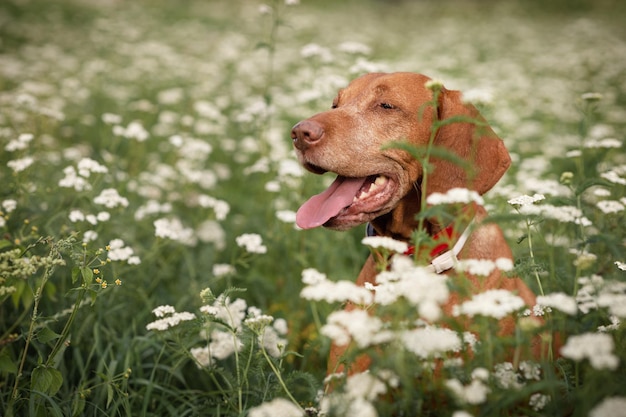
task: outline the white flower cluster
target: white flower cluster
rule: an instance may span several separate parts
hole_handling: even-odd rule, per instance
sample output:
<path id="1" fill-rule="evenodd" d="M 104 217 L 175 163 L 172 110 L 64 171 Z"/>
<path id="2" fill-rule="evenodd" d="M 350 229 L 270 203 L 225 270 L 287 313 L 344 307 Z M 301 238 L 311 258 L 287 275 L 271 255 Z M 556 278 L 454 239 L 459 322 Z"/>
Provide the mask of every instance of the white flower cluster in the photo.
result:
<path id="1" fill-rule="evenodd" d="M 225 201 L 217 199 L 211 196 L 205 195 L 199 195 L 198 198 L 198 203 L 200 207 L 207 208 L 212 208 L 215 214 L 217 220 L 221 221 L 225 219 L 228 214 L 230 210 L 230 205 Z"/>
<path id="2" fill-rule="evenodd" d="M 27 149 L 30 143 L 34 139 L 34 135 L 30 133 L 22 133 L 16 138 L 18 139 L 13 139 L 6 145 L 4 149 L 8 152 L 13 152 L 15 151 Z"/>
<path id="3" fill-rule="evenodd" d="M 155 236 L 170 239 L 184 244 L 189 246 L 193 246 L 197 243 L 197 239 L 194 233 L 193 229 L 185 227 L 179 219 L 175 217 L 170 219 L 166 218 L 159 219 L 153 222 L 155 229 Z"/>
<path id="4" fill-rule="evenodd" d="M 322 398 L 320 405 L 320 411 L 318 415 L 328 415 L 332 410 L 332 415 L 340 415 L 348 417 L 378 417 L 378 414 L 373 403 L 379 398 L 387 392 L 388 386 L 394 388 L 398 386 L 397 378 L 391 371 L 380 371 L 377 376 L 367 372 L 354 374 L 348 377 L 346 383 L 341 392 L 335 392 Z"/>
<path id="5" fill-rule="evenodd" d="M 373 287 L 374 293 L 374 302 L 380 305 L 389 305 L 403 298 L 418 309 L 419 316 L 432 322 L 440 318 L 441 312 L 441 305 L 447 301 L 449 296 L 449 290 L 447 284 L 447 276 L 443 274 L 437 274 L 414 264 L 411 258 L 406 256 L 394 256 L 390 270 L 379 273 L 376 278 L 377 285 Z"/>
<path id="6" fill-rule="evenodd" d="M 453 307 L 453 316 L 465 315 L 472 317 L 478 315 L 500 319 L 504 318 L 508 315 L 518 311 L 525 306 L 523 299 L 507 290 L 501 289 L 493 289 L 474 295 L 471 299 Z"/>
<path id="7" fill-rule="evenodd" d="M 594 369 L 601 370 L 605 369 L 614 370 L 619 366 L 619 357 L 613 354 L 614 348 L 614 342 L 612 337 L 605 333 L 585 333 L 580 335 L 570 336 L 565 345 L 561 347 L 560 352 L 564 357 L 577 361 L 588 359 L 591 365 Z"/>
<path id="8" fill-rule="evenodd" d="M 585 314 L 593 309 L 606 308 L 609 314 L 622 319 L 626 318 L 626 283 L 621 281 L 611 280 L 604 280 L 600 275 L 593 275 L 590 277 L 583 277 L 579 278 L 580 287 L 576 296 L 576 301 L 581 312 Z"/>
<path id="9" fill-rule="evenodd" d="M 302 271 L 302 282 L 307 285 L 301 290 L 300 297 L 305 299 L 315 301 L 324 301 L 329 303 L 342 302 L 351 302 L 358 305 L 368 305 L 372 303 L 373 299 L 372 292 L 363 287 L 356 285 L 354 282 L 345 280 L 335 282 L 328 280 L 326 276 L 312 268 L 309 268 Z"/>
<path id="10" fill-rule="evenodd" d="M 614 396 L 610 397 L 607 397 L 602 400 L 602 402 L 595 406 L 589 413 L 589 417 L 626 417 L 626 397 L 621 397 Z"/>
<path id="11" fill-rule="evenodd" d="M 7 162 L 7 166 L 12 169 L 14 173 L 22 172 L 32 165 L 35 161 L 33 157 L 23 157 L 25 158 L 21 158 L 13 160 Z"/>
<path id="12" fill-rule="evenodd" d="M 519 213 L 526 215 L 537 215 L 548 219 L 552 219 L 564 223 L 573 223 L 587 227 L 592 225 L 592 222 L 584 216 L 581 210 L 573 206 L 555 206 L 550 204 L 536 205 L 528 204 L 530 205 L 522 205 L 519 209 Z"/>
<path id="13" fill-rule="evenodd" d="M 116 136 L 120 136 L 124 137 L 128 139 L 133 139 L 139 142 L 142 142 L 148 139 L 149 135 L 148 131 L 144 127 L 141 122 L 137 121 L 133 121 L 126 127 L 119 125 L 113 126 L 113 132 Z"/>
<path id="14" fill-rule="evenodd" d="M 82 221 L 86 221 L 92 225 L 96 225 L 100 222 L 105 222 L 111 219 L 110 213 L 103 211 L 96 214 L 85 214 L 80 210 L 77 209 L 70 211 L 68 216 L 69 220 L 74 223 Z"/>
<path id="15" fill-rule="evenodd" d="M 545 200 L 545 196 L 537 193 L 532 196 L 526 195 L 519 196 L 509 200 L 508 199 L 508 203 L 515 206 L 525 206 L 533 204 L 539 201 Z"/>
<path id="16" fill-rule="evenodd" d="M 344 310 L 335 311 L 328 316 L 326 324 L 321 328 L 320 333 L 332 339 L 337 345 L 344 346 L 349 344 L 352 339 L 359 348 L 365 348 L 369 346 L 387 342 L 393 339 L 393 333 L 388 331 L 383 331 L 384 323 L 378 317 L 370 316 L 369 312 L 359 309 L 355 309 L 350 311 Z"/>
<path id="17" fill-rule="evenodd" d="M 474 202 L 480 205 L 484 205 L 484 201 L 478 192 L 464 188 L 460 188 L 456 187 L 449 190 L 445 193 L 440 193 L 436 192 L 431 194 L 427 197 L 427 203 L 431 205 L 454 204 L 460 203 L 467 204 Z"/>
<path id="18" fill-rule="evenodd" d="M 172 306 L 166 305 L 164 306 L 159 306 L 153 310 L 153 314 L 157 317 L 161 317 L 161 318 L 146 325 L 146 329 L 149 330 L 163 331 L 176 326 L 185 321 L 195 320 L 196 316 L 192 313 L 186 312 L 176 312 Z"/>
<path id="19" fill-rule="evenodd" d="M 445 385 L 461 403 L 474 405 L 484 403 L 487 399 L 487 397 L 491 390 L 489 386 L 484 382 L 488 382 L 489 376 L 488 370 L 483 368 L 477 368 L 472 373 L 472 378 L 470 383 L 466 385 L 462 384 L 458 379 L 450 379 L 445 381 Z"/>
<path id="20" fill-rule="evenodd" d="M 89 158 L 82 158 L 77 164 L 76 168 L 70 165 L 63 170 L 65 177 L 59 181 L 58 186 L 66 188 L 73 188 L 77 191 L 91 190 L 91 186 L 86 179 L 90 177 L 92 173 L 99 174 L 104 174 L 108 173 L 108 169 L 94 160 Z"/>
<path id="21" fill-rule="evenodd" d="M 542 296 L 537 296 L 536 303 L 543 308 L 548 307 L 556 309 L 561 311 L 569 315 L 574 315 L 578 312 L 578 308 L 576 300 L 572 297 L 564 293 L 560 292 L 556 292 Z"/>
<path id="22" fill-rule="evenodd" d="M 487 259 L 468 259 L 458 260 L 454 268 L 460 272 L 466 272 L 473 275 L 482 276 L 488 276 L 497 269 L 501 271 L 511 271 L 513 268 L 513 263 L 511 259 L 507 258 L 499 258 L 494 261 Z"/>
<path id="23" fill-rule="evenodd" d="M 248 413 L 248 417 L 303 417 L 303 412 L 301 408 L 295 404 L 283 398 L 276 398 L 272 400 L 250 409 Z"/>
<path id="24" fill-rule="evenodd" d="M 117 190 L 113 188 L 109 188 L 101 191 L 99 195 L 94 198 L 94 203 L 101 205 L 103 205 L 108 208 L 124 207 L 128 207 L 129 203 L 128 199 L 124 197 L 120 196 Z"/>
<path id="25" fill-rule="evenodd" d="M 263 245 L 262 238 L 259 234 L 251 233 L 247 233 L 236 237 L 236 242 L 238 246 L 244 248 L 247 252 L 251 253 L 260 254 L 265 254 L 267 251 L 267 246 Z"/>
<path id="26" fill-rule="evenodd" d="M 361 243 L 372 248 L 377 249 L 385 249 L 396 253 L 403 254 L 408 250 L 409 246 L 406 242 L 399 241 L 389 237 L 383 236 L 369 236 L 362 239 Z"/>
<path id="27" fill-rule="evenodd" d="M 134 255 L 134 251 L 131 247 L 125 246 L 123 239 L 113 239 L 107 247 L 108 253 L 108 258 L 114 261 L 125 261 L 131 265 L 137 265 L 141 263 L 140 257 Z"/>

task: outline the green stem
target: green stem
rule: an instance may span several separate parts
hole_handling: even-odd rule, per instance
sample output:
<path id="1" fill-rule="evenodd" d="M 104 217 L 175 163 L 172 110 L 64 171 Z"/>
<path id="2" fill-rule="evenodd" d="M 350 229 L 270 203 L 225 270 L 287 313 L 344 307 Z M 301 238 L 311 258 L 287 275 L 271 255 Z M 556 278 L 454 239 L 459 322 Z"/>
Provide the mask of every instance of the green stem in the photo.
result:
<path id="1" fill-rule="evenodd" d="M 293 396 L 287 387 L 279 371 L 275 366 L 273 362 L 267 353 L 263 343 L 263 335 L 259 344 L 263 355 L 279 382 L 284 391 L 292 402 L 299 408 L 302 413 L 304 413 L 304 410 Z"/>
<path id="2" fill-rule="evenodd" d="M 545 295 L 542 285 L 536 266 L 532 240 L 531 225 L 528 219 L 526 219 L 527 233 L 527 237 L 530 257 L 532 262 L 533 270 L 538 286 L 541 296 Z"/>
<path id="3" fill-rule="evenodd" d="M 76 316 L 79 309 L 82 304 L 82 300 L 86 292 L 86 288 L 82 287 L 80 290 L 72 311 L 62 331 L 46 361 L 45 365 L 46 367 L 54 365 L 54 359 L 62 347 L 66 340 L 69 334 L 71 326 Z"/>

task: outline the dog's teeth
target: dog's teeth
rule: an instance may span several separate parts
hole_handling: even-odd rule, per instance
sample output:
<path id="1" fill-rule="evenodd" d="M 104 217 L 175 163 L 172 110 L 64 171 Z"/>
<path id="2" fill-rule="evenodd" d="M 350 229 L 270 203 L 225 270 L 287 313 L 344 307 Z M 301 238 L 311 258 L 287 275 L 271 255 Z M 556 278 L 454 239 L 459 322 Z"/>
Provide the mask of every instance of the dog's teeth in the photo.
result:
<path id="1" fill-rule="evenodd" d="M 387 181 L 387 177 L 381 175 L 377 177 L 374 183 L 375 184 L 379 186 L 385 184 Z"/>

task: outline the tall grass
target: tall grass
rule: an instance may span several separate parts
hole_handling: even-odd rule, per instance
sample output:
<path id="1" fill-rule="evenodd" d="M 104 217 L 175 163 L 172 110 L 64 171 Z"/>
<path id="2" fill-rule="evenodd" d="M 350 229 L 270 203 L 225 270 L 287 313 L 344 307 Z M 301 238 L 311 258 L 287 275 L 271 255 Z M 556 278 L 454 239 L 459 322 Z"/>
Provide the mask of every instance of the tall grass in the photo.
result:
<path id="1" fill-rule="evenodd" d="M 620 23 L 623 10 L 579 2 L 576 10 L 561 16 L 513 3 L 446 2 L 441 5 L 401 2 L 294 4 L 290 2 L 188 2 L 184 8 L 169 2 L 121 2 L 7 1 L 0 6 L 0 233 L 0 403 L 5 415 L 258 415 L 284 413 L 386 415 L 392 413 L 444 415 L 562 414 L 614 416 L 624 411 L 624 350 L 626 160 L 624 152 L 626 45 Z M 519 347 L 539 329 L 521 327 L 515 340 L 492 340 L 494 349 L 484 349 L 494 319 L 481 316 L 474 318 L 480 343 L 473 358 L 465 347 L 441 369 L 441 378 L 430 379 L 433 357 L 450 355 L 446 351 L 417 354 L 422 338 L 407 346 L 400 338 L 357 346 L 376 360 L 370 374 L 336 381 L 334 394 L 323 393 L 331 314 L 341 306 L 299 297 L 304 287 L 354 279 L 369 249 L 361 243 L 362 229 L 346 233 L 295 230 L 292 213 L 328 179 L 305 174 L 293 157 L 288 131 L 295 122 L 328 107 L 336 90 L 361 73 L 380 70 L 410 70 L 443 79 L 447 87 L 464 90 L 506 142 L 515 162 L 506 177 L 486 198 L 491 212 L 504 229 L 517 257 L 514 272 L 542 295 L 547 327 L 561 333 L 567 348 L 560 360 L 531 364 L 508 363 L 491 354 L 506 346 Z M 382 310 L 384 330 L 397 332 L 420 316 L 416 306 L 401 300 Z"/>

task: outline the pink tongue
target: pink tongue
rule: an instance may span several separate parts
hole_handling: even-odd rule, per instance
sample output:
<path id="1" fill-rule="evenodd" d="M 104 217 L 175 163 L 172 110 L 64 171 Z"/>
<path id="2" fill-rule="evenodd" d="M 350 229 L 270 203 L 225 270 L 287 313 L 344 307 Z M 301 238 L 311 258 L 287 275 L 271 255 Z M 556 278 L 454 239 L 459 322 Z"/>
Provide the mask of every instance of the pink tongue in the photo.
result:
<path id="1" fill-rule="evenodd" d="M 328 189 L 321 193 L 312 197 L 299 208 L 296 215 L 296 224 L 303 229 L 310 229 L 324 224 L 331 218 L 335 216 L 344 208 L 351 204 L 355 196 L 366 180 L 368 178 L 350 178 L 338 176 Z"/>

